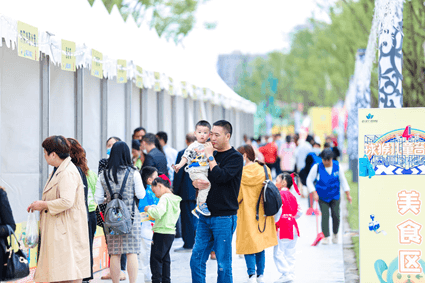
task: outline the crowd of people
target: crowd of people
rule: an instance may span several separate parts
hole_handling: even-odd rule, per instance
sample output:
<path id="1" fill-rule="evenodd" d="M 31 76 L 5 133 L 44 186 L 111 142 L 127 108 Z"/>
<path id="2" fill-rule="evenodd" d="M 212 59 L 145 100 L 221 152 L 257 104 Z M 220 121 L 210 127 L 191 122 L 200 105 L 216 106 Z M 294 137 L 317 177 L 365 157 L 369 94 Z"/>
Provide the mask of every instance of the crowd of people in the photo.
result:
<path id="1" fill-rule="evenodd" d="M 217 282 L 233 283 L 232 266 L 232 238 L 236 230 L 236 253 L 245 257 L 247 269 L 247 282 L 264 282 L 265 248 L 274 247 L 274 262 L 281 276 L 276 282 L 294 282 L 295 246 L 300 233 L 296 220 L 302 214 L 296 195 L 308 198 L 310 207 L 317 200 L 322 212 L 322 230 L 325 236 L 322 244 L 330 244 L 329 216 L 332 215 L 333 231 L 332 243 L 338 243 L 340 187 L 344 189 L 347 199 L 351 202 L 348 184 L 337 160 L 340 155 L 336 141 L 329 136 L 322 151 L 321 143 L 308 135 L 304 142 L 295 134 L 286 136 L 284 140 L 278 135 L 256 139 L 244 137 L 244 144 L 235 149 L 229 144 L 234 130 L 228 121 L 220 120 L 212 124 L 200 120 L 195 126 L 195 132 L 186 135 L 186 149 L 178 151 L 169 146 L 167 132 L 149 133 L 141 127 L 134 130 L 130 147 L 118 137 L 110 137 L 106 142 L 106 158 L 100 160 L 97 174 L 89 169 L 85 151 L 77 140 L 53 135 L 42 142 L 45 160 L 53 169 L 44 188 L 41 199 L 28 205 L 28 212 L 40 211 L 40 240 L 35 282 L 86 282 L 93 279 L 93 240 L 97 225 L 101 225 L 104 230 L 110 261 L 110 273 L 101 279 L 111 279 L 115 283 L 126 279 L 126 270 L 130 283 L 137 282 L 138 270 L 143 272 L 145 281 L 171 283 L 171 265 L 170 252 L 176 233 L 176 223 L 180 219 L 183 245 L 174 252 L 190 252 L 191 280 L 195 283 L 205 282 L 206 263 L 209 258 L 218 260 Z M 266 180 L 272 180 L 273 174 L 282 202 L 278 214 L 265 216 L 265 208 L 260 196 Z M 0 242 L 5 240 L 15 225 L 5 189 L 0 187 Z M 4 252 L 0 244 L 0 266 L 4 265 Z M 126 232 L 116 232 L 125 226 Z M 112 222 L 122 226 L 112 226 Z M 99 224 L 99 215 L 103 217 Z"/>

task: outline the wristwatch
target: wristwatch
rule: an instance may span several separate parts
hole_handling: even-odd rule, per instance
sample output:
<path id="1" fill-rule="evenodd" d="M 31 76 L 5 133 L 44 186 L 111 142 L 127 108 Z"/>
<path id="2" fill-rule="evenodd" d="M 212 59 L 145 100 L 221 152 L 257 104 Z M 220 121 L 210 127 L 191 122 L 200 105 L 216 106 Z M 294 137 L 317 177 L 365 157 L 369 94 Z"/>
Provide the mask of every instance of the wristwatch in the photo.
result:
<path id="1" fill-rule="evenodd" d="M 214 161 L 214 157 L 213 156 L 209 156 L 208 159 L 210 161 Z"/>

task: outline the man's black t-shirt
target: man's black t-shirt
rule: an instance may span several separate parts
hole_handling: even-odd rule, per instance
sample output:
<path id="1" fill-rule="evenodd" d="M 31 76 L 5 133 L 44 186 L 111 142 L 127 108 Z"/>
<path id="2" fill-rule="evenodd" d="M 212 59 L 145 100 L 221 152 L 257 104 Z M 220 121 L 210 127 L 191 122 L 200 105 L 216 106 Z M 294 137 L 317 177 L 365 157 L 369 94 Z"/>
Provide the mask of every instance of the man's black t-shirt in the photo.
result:
<path id="1" fill-rule="evenodd" d="M 214 157 L 218 165 L 213 168 L 214 169 L 209 171 L 208 178 L 211 184 L 211 188 L 208 194 L 207 200 L 207 204 L 212 216 L 229 216 L 237 214 L 238 206 L 238 197 L 240 186 L 243 167 L 243 158 L 241 154 L 233 148 L 223 152 L 215 152 Z"/>

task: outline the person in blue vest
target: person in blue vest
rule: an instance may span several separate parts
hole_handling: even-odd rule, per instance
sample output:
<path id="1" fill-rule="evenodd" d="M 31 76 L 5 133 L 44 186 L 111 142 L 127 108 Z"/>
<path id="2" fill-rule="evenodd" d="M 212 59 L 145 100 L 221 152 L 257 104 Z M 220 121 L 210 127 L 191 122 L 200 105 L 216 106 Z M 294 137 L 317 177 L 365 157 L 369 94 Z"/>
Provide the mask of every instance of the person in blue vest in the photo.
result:
<path id="1" fill-rule="evenodd" d="M 307 186 L 309 190 L 313 195 L 314 200 L 319 202 L 322 215 L 322 224 L 321 222 L 322 231 L 325 237 L 321 242 L 321 243 L 326 245 L 330 243 L 329 214 L 329 209 L 331 212 L 333 233 L 332 242 L 337 245 L 338 241 L 338 234 L 340 222 L 340 191 L 341 185 L 346 195 L 347 199 L 351 204 L 352 200 L 349 187 L 343 171 L 337 161 L 333 160 L 333 151 L 329 148 L 324 150 L 321 155 L 322 163 L 314 164 L 309 173 L 307 179 Z"/>

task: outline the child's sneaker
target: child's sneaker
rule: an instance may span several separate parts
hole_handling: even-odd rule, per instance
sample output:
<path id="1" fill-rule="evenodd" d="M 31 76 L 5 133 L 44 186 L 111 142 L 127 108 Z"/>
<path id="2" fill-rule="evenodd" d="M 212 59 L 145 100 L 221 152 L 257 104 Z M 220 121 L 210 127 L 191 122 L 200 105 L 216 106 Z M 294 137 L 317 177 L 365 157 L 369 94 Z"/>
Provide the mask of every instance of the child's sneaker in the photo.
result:
<path id="1" fill-rule="evenodd" d="M 257 279 L 256 277 L 257 281 L 255 282 L 260 283 L 265 283 L 264 278 L 264 276 L 262 275 L 257 275 Z"/>
<path id="2" fill-rule="evenodd" d="M 338 244 L 338 234 L 333 234 L 332 241 L 333 244 Z"/>
<path id="3" fill-rule="evenodd" d="M 205 216 L 210 216 L 211 214 L 208 208 L 206 203 L 202 203 L 201 205 L 196 207 L 196 210 L 200 213 Z"/>
<path id="4" fill-rule="evenodd" d="M 193 215 L 199 219 L 199 216 L 197 212 L 196 208 L 191 211 Z"/>

